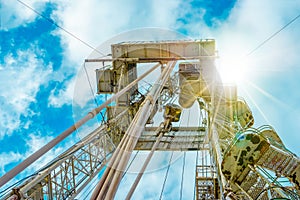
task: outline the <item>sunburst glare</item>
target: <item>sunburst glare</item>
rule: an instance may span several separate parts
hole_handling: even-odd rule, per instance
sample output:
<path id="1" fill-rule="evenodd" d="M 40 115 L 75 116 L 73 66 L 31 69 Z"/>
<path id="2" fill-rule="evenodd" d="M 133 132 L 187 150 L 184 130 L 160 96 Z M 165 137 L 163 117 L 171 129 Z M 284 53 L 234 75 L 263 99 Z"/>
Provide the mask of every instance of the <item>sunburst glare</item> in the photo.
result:
<path id="1" fill-rule="evenodd" d="M 249 99 L 250 101 L 255 107 L 261 115 L 265 121 L 266 123 L 264 124 L 271 124 L 269 120 L 265 114 L 263 109 L 261 109 L 261 108 L 257 103 L 253 97 L 247 90 L 243 89 L 243 91 L 246 95 L 248 100 Z"/>
<path id="2" fill-rule="evenodd" d="M 246 79 L 246 83 L 255 89 L 263 95 L 275 103 L 279 105 L 285 109 L 290 110 L 292 110 L 292 108 L 288 105 L 277 98 L 273 95 L 263 89 L 251 81 L 247 80 Z"/>
<path id="3" fill-rule="evenodd" d="M 237 57 L 231 56 L 227 57 L 220 58 L 218 66 L 220 75 L 223 83 L 234 83 L 239 84 L 243 83 L 245 78 L 246 78 L 246 72 L 250 71 L 249 70 L 249 62 L 247 58 L 245 56 L 241 57 L 235 56 Z"/>

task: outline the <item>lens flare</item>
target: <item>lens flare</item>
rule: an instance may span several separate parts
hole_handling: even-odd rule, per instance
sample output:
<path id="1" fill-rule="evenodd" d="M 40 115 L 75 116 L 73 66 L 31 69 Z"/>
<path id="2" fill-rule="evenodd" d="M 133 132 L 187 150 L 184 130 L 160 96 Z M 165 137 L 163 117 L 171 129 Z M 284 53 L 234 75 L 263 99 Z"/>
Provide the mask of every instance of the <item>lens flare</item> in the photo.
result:
<path id="1" fill-rule="evenodd" d="M 248 65 L 249 67 L 249 63 L 248 60 L 244 57 L 223 57 L 225 58 L 221 58 L 219 61 L 218 67 L 221 78 L 224 84 L 225 83 L 231 83 L 240 84 L 245 81 L 246 75 L 246 74 L 249 70 Z"/>

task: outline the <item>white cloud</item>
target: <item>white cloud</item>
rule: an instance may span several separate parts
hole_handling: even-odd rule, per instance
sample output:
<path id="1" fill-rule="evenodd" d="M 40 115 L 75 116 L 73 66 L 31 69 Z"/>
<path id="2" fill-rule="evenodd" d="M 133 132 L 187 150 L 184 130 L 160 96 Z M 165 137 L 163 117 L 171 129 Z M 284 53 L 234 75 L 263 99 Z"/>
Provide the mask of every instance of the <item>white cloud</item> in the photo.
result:
<path id="1" fill-rule="evenodd" d="M 18 164 L 38 150 L 53 139 L 53 137 L 43 135 L 39 132 L 35 132 L 28 135 L 25 139 L 26 152 L 25 153 L 15 152 L 9 151 L 11 152 L 6 152 L 0 153 L 0 175 L 6 173 L 5 167 L 9 165 L 10 164 L 14 164 L 18 163 Z M 53 148 L 43 156 L 36 161 L 31 164 L 28 168 L 21 172 L 19 177 L 23 177 L 23 178 L 36 172 L 55 158 L 62 153 L 64 149 L 68 148 L 71 144 L 72 143 L 68 143 L 64 146 L 61 146 Z M 3 188 L 6 188 L 11 185 L 18 181 L 18 177 L 13 178 L 13 179 L 3 186 Z"/>
<path id="2" fill-rule="evenodd" d="M 273 34 L 286 24 L 298 14 L 297 8 L 300 6 L 299 2 L 290 1 L 282 3 L 281 1 L 239 1 L 233 9 L 227 21 L 221 24 L 210 33 L 216 37 L 218 49 L 221 57 L 231 56 L 237 58 L 242 58 L 262 42 Z M 256 69 L 264 67 L 264 70 L 271 70 L 275 68 L 281 68 L 292 63 L 296 63 L 300 60 L 294 53 L 300 50 L 300 46 L 294 43 L 294 42 L 297 37 L 295 28 L 299 22 L 299 21 L 288 27 L 260 48 L 255 51 L 249 58 L 252 62 L 250 67 L 252 67 Z M 288 55 L 289 59 L 282 59 L 282 55 Z"/>
<path id="3" fill-rule="evenodd" d="M 14 28 L 21 25 L 34 21 L 37 16 L 37 14 L 33 11 L 21 3 L 17 1 L 1 1 L 1 28 L 6 29 Z M 34 10 L 40 12 L 45 8 L 45 4 L 48 0 L 33 0 L 27 1 L 23 0 L 20 2 L 23 2 Z"/>
<path id="4" fill-rule="evenodd" d="M 292 149 L 295 153 L 299 154 L 299 148 L 297 149 L 294 141 L 299 141 L 297 116 L 289 120 L 284 117 L 287 113 L 291 113 L 298 105 L 300 95 L 296 90 L 299 84 L 299 69 L 300 57 L 297 55 L 300 50 L 300 45 L 298 41 L 300 18 L 295 21 L 258 49 L 253 52 L 250 56 L 245 56 L 249 53 L 269 37 L 284 26 L 298 15 L 300 3 L 295 1 L 259 1 L 248 0 L 244 1 L 237 1 L 226 20 L 220 20 L 214 19 L 215 27 L 209 27 L 205 25 L 202 18 L 205 10 L 197 8 L 193 8 L 187 4 L 182 5 L 186 8 L 182 14 L 189 13 L 193 14 L 193 19 L 190 19 L 188 24 L 181 24 L 184 29 L 189 31 L 191 37 L 212 38 L 216 39 L 216 45 L 220 56 L 217 63 L 219 67 L 230 74 L 235 74 L 241 76 L 238 81 L 239 96 L 246 98 L 247 102 L 254 113 L 255 127 L 264 124 L 268 124 L 272 125 L 285 142 L 287 148 Z M 260 90 L 254 89 L 248 82 L 255 83 Z M 293 116 L 300 115 L 298 112 L 293 112 Z M 268 96 L 261 94 L 263 90 Z M 251 97 L 255 100 L 255 104 L 251 101 Z M 292 109 L 285 109 L 289 107 L 295 107 Z M 259 110 L 264 114 L 263 118 Z M 199 20 L 194 20 L 196 16 Z"/>
<path id="5" fill-rule="evenodd" d="M 80 106 L 80 108 L 82 108 L 86 105 L 89 100 L 93 99 L 94 95 L 96 92 L 96 77 L 95 68 L 93 67 L 86 67 L 86 71 L 85 72 L 84 67 L 83 67 L 79 70 L 78 71 L 77 76 L 75 80 L 73 81 L 75 82 L 74 85 L 73 102 L 73 106 Z M 93 94 L 92 92 L 93 90 Z"/>
<path id="6" fill-rule="evenodd" d="M 66 81 L 65 87 L 64 87 L 61 89 L 53 88 L 50 93 L 50 95 L 48 101 L 48 106 L 58 107 L 58 108 L 65 104 L 71 104 L 72 102 L 74 90 L 74 79 L 70 79 L 69 81 Z"/>
<path id="7" fill-rule="evenodd" d="M 22 115 L 28 118 L 36 113 L 29 108 L 31 103 L 39 103 L 35 98 L 40 86 L 48 82 L 48 77 L 52 71 L 52 66 L 50 65 L 44 68 L 45 65 L 42 60 L 36 57 L 36 54 L 39 54 L 38 50 L 30 48 L 26 51 L 17 51 L 17 57 L 13 57 L 12 55 L 7 55 L 5 58 L 5 64 L 0 66 L 0 92 L 1 90 L 0 99 L 0 103 L 2 108 L 3 108 L 0 114 L 0 124 L 2 130 L 6 130 L 5 132 L 1 131 L 0 135 L 0 139 L 6 134 L 10 135 L 15 129 L 18 129 L 21 124 L 20 117 Z M 28 126 L 28 123 L 25 122 L 25 125 Z"/>
<path id="8" fill-rule="evenodd" d="M 52 137 L 43 135 L 40 133 L 31 133 L 26 139 L 26 145 L 28 149 L 24 156 L 25 158 L 29 156 L 41 148 L 53 139 L 55 139 Z M 47 164 L 52 160 L 62 153 L 63 149 L 67 148 L 65 147 L 55 147 L 53 148 L 43 156 L 31 165 L 25 170 L 28 172 L 35 172 L 39 169 Z M 69 144 L 71 143 L 68 143 L 69 147 L 70 146 Z"/>
<path id="9" fill-rule="evenodd" d="M 183 29 L 188 31 L 189 36 L 196 38 L 215 38 L 217 47 L 221 60 L 220 64 L 225 63 L 223 58 L 235 59 L 239 58 L 243 60 L 245 56 L 262 42 L 277 31 L 295 17 L 299 14 L 299 9 L 300 3 L 295 1 L 270 1 L 247 0 L 245 1 L 237 1 L 235 5 L 232 9 L 227 19 L 220 19 L 214 18 L 214 27 L 209 27 L 204 22 L 203 17 L 206 12 L 205 8 L 192 7 L 189 2 L 181 4 L 180 12 L 178 12 L 177 18 L 186 16 L 188 14 L 193 17 L 184 19 L 187 23 L 178 22 L 175 28 Z M 295 41 L 297 41 L 300 20 L 298 19 L 279 34 L 256 51 L 249 58 L 251 67 L 255 69 L 264 67 L 264 71 L 277 69 L 283 66 L 290 66 L 299 62 L 299 57 L 296 52 L 299 52 L 300 48 Z M 285 58 L 281 57 L 285 54 Z"/>
<path id="10" fill-rule="evenodd" d="M 62 27 L 69 31 L 79 38 L 95 47 L 104 41 L 115 36 L 121 32 L 134 29 L 140 27 L 157 27 L 172 28 L 176 21 L 176 11 L 180 5 L 180 1 L 169 1 L 165 2 L 157 1 L 140 1 L 134 0 L 127 2 L 121 1 L 98 1 L 94 0 L 90 1 L 81 1 L 77 0 L 70 3 L 62 2 L 59 8 L 53 15 L 57 21 L 61 22 Z M 81 63 L 93 50 L 60 29 L 57 34 L 61 35 L 65 44 L 65 54 L 69 59 L 78 63 Z M 104 55 L 98 54 L 99 57 Z M 145 7 L 148 9 L 140 9 Z"/>
<path id="11" fill-rule="evenodd" d="M 177 1 L 132 1 L 124 3 L 120 1 L 76 1 L 68 2 L 58 1 L 60 6 L 53 15 L 64 28 L 88 43 L 95 46 L 121 32 L 135 28 L 148 26 L 170 28 L 174 27 L 178 28 L 182 27 L 195 37 L 208 38 L 216 38 L 217 45 L 221 58 L 227 57 L 242 57 L 298 14 L 299 2 L 293 1 L 256 1 L 250 0 L 238 1 L 226 21 L 220 21 L 214 20 L 217 25 L 213 28 L 207 27 L 203 21 L 204 9 L 193 8 L 187 3 L 181 3 Z M 10 109 L 0 113 L 0 122 L 10 133 L 20 125 L 19 118 L 21 114 L 29 116 L 28 106 L 30 102 L 34 102 L 39 85 L 44 84 L 46 78 L 37 64 L 44 64 L 33 56 L 32 52 L 20 52 L 18 58 L 7 57 L 7 66 L 0 66 L 0 88 L 2 105 Z M 282 69 L 283 65 L 293 69 L 300 61 L 297 53 L 300 49 L 298 43 L 299 19 L 250 56 L 251 65 L 256 73 L 272 73 L 273 69 Z M 65 63 L 76 63 L 74 69 L 91 53 L 91 49 L 61 30 L 55 33 L 63 38 Z M 49 105 L 58 107 L 71 100 L 74 80 L 61 91 L 52 90 L 49 100 Z M 17 14 L 8 14 L 4 22 L 11 21 L 12 27 L 27 21 L 34 20 L 34 15 L 26 13 L 31 11 L 17 6 L 11 10 L 15 13 L 19 9 L 26 10 Z M 142 190 L 151 193 L 160 189 L 161 177 L 165 175 L 161 172 L 155 174 L 153 173 L 143 180 Z M 77 105 L 84 105 L 90 98 L 87 94 L 91 95 L 88 84 L 81 72 L 77 80 L 83 80 L 87 84 L 80 87 L 77 96 L 89 99 L 78 99 Z M 280 121 L 283 114 L 278 110 L 280 117 L 269 121 L 291 127 L 299 124 L 296 117 L 287 121 Z M 31 135 L 27 145 L 33 145 L 37 142 L 46 143 L 44 139 Z M 182 17 L 191 12 L 191 17 L 186 24 L 177 21 L 178 18 Z M 11 156 L 11 162 L 18 161 L 21 157 L 16 153 Z M 11 68 L 19 63 L 23 63 L 21 71 Z M 294 81 L 299 84 L 298 77 L 282 77 Z M 93 70 L 88 72 L 92 81 L 95 86 Z M 153 166 L 158 167 L 161 161 L 155 159 Z M 294 144 L 299 140 L 299 135 L 294 134 Z M 107 53 L 110 49 L 101 47 L 100 51 Z M 285 87 L 280 84 L 273 80 L 275 87 Z M 256 99 L 260 105 L 264 105 L 266 101 Z M 23 61 L 27 54 L 31 62 Z M 293 111 L 292 115 L 298 115 L 300 112 Z M 18 16 L 16 20 L 11 20 L 14 15 Z M 7 8 L 13 3 L 5 3 Z M 8 77 L 18 77 L 18 79 L 4 78 Z M 249 74 L 244 78 L 251 78 Z M 287 99 L 291 101 L 291 94 Z M 285 135 L 284 131 L 278 135 Z M 9 157 L 3 153 L 4 158 Z M 288 94 L 282 94 L 285 98 Z M 296 93 L 294 90 L 288 92 Z M 299 130 L 298 126 L 294 131 Z M 49 74 L 51 70 L 45 73 Z"/>
<path id="12" fill-rule="evenodd" d="M 174 27 L 179 28 L 185 28 L 190 35 L 199 38 L 216 38 L 217 48 L 220 53 L 221 59 L 228 57 L 243 57 L 264 40 L 280 28 L 297 15 L 297 9 L 300 3 L 294 2 L 255 1 L 249 0 L 247 1 L 238 1 L 226 21 L 220 21 L 213 19 L 216 25 L 212 28 L 207 26 L 203 21 L 203 17 L 205 13 L 205 9 L 199 9 L 193 8 L 187 3 L 181 3 L 174 1 L 169 5 L 166 0 L 164 6 L 162 2 L 153 1 L 153 4 L 148 2 L 143 6 L 148 9 L 141 9 L 140 4 L 136 2 L 125 4 L 118 2 L 98 2 L 93 1 L 87 2 L 73 2 L 67 5 L 56 13 L 57 18 L 61 19 L 63 27 L 90 44 L 96 45 L 108 38 L 122 31 L 140 27 L 151 26 L 170 28 Z M 292 68 L 295 63 L 299 63 L 299 58 L 296 53 L 300 50 L 298 45 L 295 44 L 299 30 L 295 28 L 296 21 L 293 25 L 283 31 L 261 48 L 251 55 L 249 61 L 254 73 L 263 73 L 259 71 L 262 67 L 268 73 L 274 69 L 282 69 L 282 66 L 288 65 Z M 65 56 L 72 61 L 80 63 L 92 50 L 60 30 L 58 34 L 62 35 L 66 46 Z M 137 193 L 138 199 L 143 199 L 145 194 L 153 193 L 157 194 L 161 187 L 161 177 L 165 176 L 160 170 L 159 172 L 148 174 L 143 179 Z M 80 85 L 80 89 L 77 94 L 79 105 L 85 105 L 91 95 L 89 89 L 89 85 Z M 193 18 L 187 19 L 188 25 L 177 21 L 178 18 L 183 17 L 189 12 Z M 121 197 L 127 191 L 127 187 L 121 187 L 119 194 Z M 78 77 L 77 81 L 87 83 L 83 74 Z M 154 159 L 152 165 L 158 167 L 161 160 Z M 109 48 L 99 48 L 105 54 L 109 52 Z M 95 86 L 92 69 L 89 73 Z M 257 100 L 259 105 L 267 102 Z M 283 123 L 276 120 L 269 121 L 275 123 Z M 128 177 L 127 182 L 133 181 Z M 193 187 L 192 180 L 189 187 Z M 285 58 L 281 57 L 284 53 Z M 276 87 L 282 87 L 280 84 Z M 192 176 L 189 175 L 191 181 Z M 257 115 L 260 113 L 253 113 Z"/>
<path id="13" fill-rule="evenodd" d="M 134 31 L 136 28 L 153 27 L 173 28 L 177 22 L 177 16 L 182 10 L 180 1 L 176 0 L 163 2 L 159 1 L 143 1 L 133 0 L 129 2 L 125 2 L 121 0 L 117 1 L 79 1 L 79 0 L 68 2 L 57 0 L 58 7 L 54 12 L 52 16 L 58 24 L 74 36 L 61 29 L 56 30 L 56 34 L 62 38 L 64 53 L 64 62 L 68 65 L 72 64 L 74 69 L 78 68 L 78 75 L 75 80 L 71 81 L 64 86 L 64 92 L 60 92 L 53 90 L 50 100 L 49 105 L 54 105 L 58 107 L 71 101 L 70 92 L 74 85 L 74 92 L 73 103 L 82 107 L 93 97 L 90 91 L 90 87 L 87 82 L 85 73 L 81 65 L 85 59 L 92 53 L 92 57 L 101 57 L 110 53 L 110 44 L 128 40 L 133 38 L 142 40 L 145 39 L 155 39 L 156 36 L 150 32 L 140 30 Z M 95 90 L 95 76 L 94 67 L 87 67 L 87 69 L 94 92 Z M 79 39 L 98 49 L 101 53 L 96 52 L 79 40 Z M 169 36 L 161 34 L 159 37 L 165 39 L 174 39 L 174 34 Z M 129 29 L 133 31 L 126 33 Z M 80 38 L 78 39 L 74 38 L 73 36 Z M 69 87 L 67 84 L 71 84 Z M 102 44 L 98 47 L 101 42 Z"/>
<path id="14" fill-rule="evenodd" d="M 168 174 L 166 176 L 167 169 L 171 153 L 166 154 L 166 152 L 156 152 L 157 155 L 164 157 L 164 158 L 157 159 L 157 157 L 152 158 L 146 171 L 138 185 L 131 199 L 158 199 L 160 195 L 165 177 L 167 176 L 165 187 L 163 193 L 163 199 L 178 199 L 180 195 L 180 191 L 182 178 L 183 158 L 183 152 L 174 152 L 173 157 Z M 196 152 L 188 152 L 186 155 L 185 164 L 185 168 L 183 184 L 183 195 L 184 199 L 192 199 L 195 180 L 195 164 Z M 140 170 L 138 170 L 133 173 L 129 170 L 125 177 L 123 178 L 117 193 L 116 195 L 116 199 L 124 198 L 124 194 L 127 194 L 136 177 L 136 173 Z M 139 163 L 139 169 L 143 162 L 139 158 L 135 163 Z M 156 165 L 156 169 L 153 171 L 153 165 Z M 157 160 L 163 161 L 158 165 Z"/>
<path id="15" fill-rule="evenodd" d="M 25 156 L 19 153 L 13 152 L 4 152 L 0 153 L 0 174 L 4 174 L 5 172 L 4 168 L 7 164 L 14 163 L 19 161 L 24 158 L 22 157 Z"/>
<path id="16" fill-rule="evenodd" d="M 238 83 L 239 91 L 239 95 L 245 97 L 251 108 L 254 112 L 255 126 L 266 124 L 272 125 L 286 144 L 287 148 L 292 149 L 298 156 L 300 152 L 295 146 L 295 141 L 299 141 L 297 116 L 287 121 L 284 116 L 292 111 L 287 107 L 297 107 L 300 94 L 295 91 L 299 84 L 299 68 L 300 58 L 297 52 L 300 52 L 300 43 L 296 42 L 298 38 L 300 19 L 295 21 L 266 43 L 251 54 L 250 56 L 245 56 L 269 37 L 288 23 L 298 15 L 300 3 L 295 1 L 249 1 L 238 1 L 231 13 L 228 20 L 215 29 L 211 30 L 211 34 L 215 36 L 220 56 L 220 67 L 227 69 L 226 62 L 223 62 L 226 57 L 239 62 L 234 70 L 239 70 L 245 66 L 244 73 L 242 76 L 242 81 Z M 248 82 L 252 82 L 260 89 L 255 89 Z M 260 111 L 265 115 L 266 119 L 262 119 Z M 251 102 L 250 97 L 254 99 L 255 103 Z M 293 115 L 296 116 L 300 114 L 294 112 Z M 268 95 L 264 95 L 261 91 Z"/>

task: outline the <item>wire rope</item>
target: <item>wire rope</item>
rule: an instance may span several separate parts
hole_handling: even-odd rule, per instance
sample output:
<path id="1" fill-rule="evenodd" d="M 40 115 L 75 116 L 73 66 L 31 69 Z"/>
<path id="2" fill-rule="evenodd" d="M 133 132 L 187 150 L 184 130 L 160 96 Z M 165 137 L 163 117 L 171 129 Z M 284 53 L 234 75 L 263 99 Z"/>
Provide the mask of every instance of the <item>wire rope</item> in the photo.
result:
<path id="1" fill-rule="evenodd" d="M 93 90 L 89 76 L 87 72 L 86 66 L 85 65 L 85 61 L 84 63 L 83 67 L 84 65 L 84 70 L 87 78 L 91 93 L 93 96 L 95 104 L 98 106 L 98 102 L 95 96 L 94 90 Z"/>
<path id="2" fill-rule="evenodd" d="M 88 75 L 85 63 L 84 61 L 83 67 L 84 65 L 84 70 L 87 78 L 91 93 L 93 97 L 95 103 L 98 108 L 99 104 L 97 100 L 93 89 L 92 86 L 89 75 Z M 100 112 L 101 118 L 102 116 L 102 121 L 101 123 L 102 125 L 105 119 L 102 112 Z M 98 123 L 98 120 L 97 121 Z"/>
<path id="3" fill-rule="evenodd" d="M 122 176 L 122 180 L 126 174 L 131 166 L 133 162 L 137 156 L 137 154 L 140 152 L 138 151 L 137 151 L 133 158 L 126 169 Z"/>
<path id="4" fill-rule="evenodd" d="M 4 189 L 5 190 L 0 191 L 0 198 L 4 197 L 5 193 L 9 190 L 21 183 L 27 179 L 34 176 L 38 174 L 39 173 L 34 173 L 20 180 Z"/>
<path id="5" fill-rule="evenodd" d="M 106 56 L 108 56 L 98 50 L 94 47 L 88 43 L 81 39 L 77 36 L 71 32 L 67 30 L 61 26 L 59 25 L 53 20 L 47 17 L 30 6 L 24 2 L 20 0 L 16 0 L 20 3 L 37 14 L 38 15 L 40 16 L 55 26 L 62 30 L 69 35 L 82 43 L 93 50 L 100 54 L 104 57 Z"/>
<path id="6" fill-rule="evenodd" d="M 184 175 L 185 169 L 184 171 L 185 167 L 185 164 L 186 152 L 184 152 L 183 160 L 182 171 L 181 181 L 180 196 L 180 200 L 182 200 L 183 187 Z"/>
<path id="7" fill-rule="evenodd" d="M 94 178 L 92 184 L 91 182 L 91 186 L 92 186 L 94 187 L 89 187 L 87 191 L 86 189 L 86 192 L 84 193 L 86 193 L 83 199 L 88 199 L 88 196 L 92 195 L 91 194 L 91 193 L 97 184 L 97 182 L 99 179 L 98 178 Z M 80 198 L 79 198 L 77 199 L 82 199 Z M 82 196 L 85 194 L 81 195 Z"/>
<path id="8" fill-rule="evenodd" d="M 197 176 L 197 172 L 198 158 L 198 152 L 200 151 L 197 151 L 196 156 L 196 162 L 195 160 L 196 168 L 195 177 L 196 177 Z M 194 191 L 193 200 L 195 200 L 196 194 L 196 189 L 197 179 L 195 178 Z"/>
<path id="9" fill-rule="evenodd" d="M 164 179 L 163 185 L 161 191 L 159 199 L 161 200 L 162 198 L 163 193 L 165 186 L 169 171 L 173 155 L 174 152 L 172 151 L 169 161 L 166 173 Z"/>
<path id="10" fill-rule="evenodd" d="M 158 78 L 156 82 L 156 87 L 152 88 L 146 98 L 147 99 L 136 115 L 127 130 L 126 133 L 119 144 L 117 149 L 114 153 L 111 159 L 110 167 L 106 169 L 100 181 L 94 191 L 91 199 L 103 198 L 112 199 L 121 180 L 123 173 L 130 158 L 125 155 L 133 151 L 134 147 L 137 142 L 140 135 L 143 130 L 138 126 L 134 126 L 141 124 L 146 125 L 147 119 L 150 115 L 149 109 L 151 110 L 155 108 L 151 106 L 151 101 L 156 102 L 159 95 L 167 79 L 168 75 L 173 69 L 176 62 L 172 62 L 168 67 L 163 70 L 161 74 Z"/>
<path id="11" fill-rule="evenodd" d="M 262 42 L 255 48 L 248 53 L 247 56 L 251 55 L 254 52 L 261 47 L 270 40 L 286 28 L 300 17 L 300 14 L 298 14 L 298 15 L 282 27 L 277 31 L 267 38 Z"/>
<path id="12" fill-rule="evenodd" d="M 160 127 L 159 129 L 159 135 L 156 140 L 152 147 L 150 152 L 147 157 L 135 180 L 128 193 L 126 197 L 126 200 L 130 200 L 139 182 L 142 177 L 143 173 L 144 175 L 145 170 L 147 167 L 154 153 L 157 148 L 164 133 L 161 129 Z"/>

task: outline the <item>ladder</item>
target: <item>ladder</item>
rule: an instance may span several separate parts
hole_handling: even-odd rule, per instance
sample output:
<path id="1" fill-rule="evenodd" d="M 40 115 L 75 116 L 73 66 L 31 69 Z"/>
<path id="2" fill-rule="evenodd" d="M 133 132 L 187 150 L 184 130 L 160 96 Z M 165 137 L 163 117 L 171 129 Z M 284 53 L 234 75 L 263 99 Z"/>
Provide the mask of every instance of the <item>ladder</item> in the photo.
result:
<path id="1" fill-rule="evenodd" d="M 224 155 L 222 165 L 222 170 L 225 176 L 233 185 L 232 187 L 234 192 L 241 190 L 247 198 L 245 199 L 254 199 L 287 198 L 292 198 L 294 193 L 299 195 L 299 189 L 300 159 L 286 148 L 281 141 L 277 139 L 275 130 L 264 127 L 261 129 L 250 129 L 242 133 L 238 133 Z M 295 187 L 290 191 L 283 187 L 276 179 L 280 177 L 287 177 Z M 276 177 L 271 179 L 266 170 L 274 171 Z"/>

